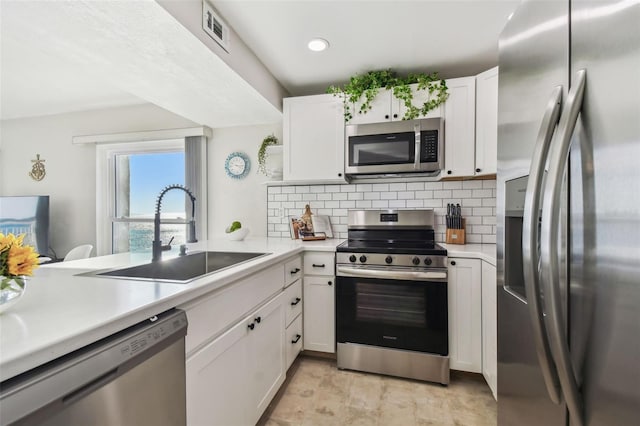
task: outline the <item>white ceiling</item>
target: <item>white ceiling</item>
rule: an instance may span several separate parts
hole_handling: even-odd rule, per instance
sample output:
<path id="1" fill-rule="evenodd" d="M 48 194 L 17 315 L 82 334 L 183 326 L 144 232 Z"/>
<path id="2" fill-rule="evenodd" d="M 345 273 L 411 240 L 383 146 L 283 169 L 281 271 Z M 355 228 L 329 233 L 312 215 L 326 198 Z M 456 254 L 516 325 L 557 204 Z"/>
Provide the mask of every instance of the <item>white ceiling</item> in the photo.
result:
<path id="1" fill-rule="evenodd" d="M 150 102 L 198 123 L 215 127 L 277 121 L 278 112 L 154 1 L 101 1 L 83 0 L 46 2 L 1 0 L 0 7 L 2 22 L 0 119 L 7 119 Z M 226 0 L 212 2 L 224 19 L 293 96 L 325 92 L 328 85 L 344 83 L 350 75 L 370 70 L 391 68 L 401 73 L 412 71 L 438 72 L 445 78 L 475 74 L 497 64 L 497 36 L 520 0 L 414 1 L 365 0 L 353 1 L 305 0 L 271 1 Z M 311 37 L 323 37 L 332 44 L 326 52 L 310 52 L 305 45 Z"/>
<path id="2" fill-rule="evenodd" d="M 496 65 L 498 57 L 498 37 L 509 16 L 521 0 L 415 0 L 411 1 L 389 0 L 302 0 L 276 1 L 214 0 L 214 6 L 226 21 L 292 95 L 323 93 L 329 84 L 342 84 L 353 74 L 373 70 L 390 68 L 402 74 L 409 72 L 437 72 L 445 78 L 473 75 Z M 309 51 L 305 45 L 313 37 L 320 37 L 329 41 L 330 49 L 319 53 Z"/>
<path id="3" fill-rule="evenodd" d="M 197 123 L 213 127 L 273 123 L 281 120 L 281 112 L 270 103 L 154 0 L 118 1 L 74 0 L 64 1 L 17 1 L 1 0 L 2 29 L 1 94 L 2 119 L 15 118 L 145 102 L 149 102 Z"/>

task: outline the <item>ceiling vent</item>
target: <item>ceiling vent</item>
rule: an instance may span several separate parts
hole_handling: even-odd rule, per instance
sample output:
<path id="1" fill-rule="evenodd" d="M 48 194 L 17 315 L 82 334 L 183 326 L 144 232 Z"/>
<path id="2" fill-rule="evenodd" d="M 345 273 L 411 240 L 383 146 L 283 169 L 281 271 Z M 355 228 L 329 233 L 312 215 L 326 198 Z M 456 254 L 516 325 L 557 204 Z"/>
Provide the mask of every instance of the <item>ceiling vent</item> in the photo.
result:
<path id="1" fill-rule="evenodd" d="M 227 52 L 229 52 L 229 29 L 227 25 L 214 10 L 212 6 L 205 0 L 203 0 L 203 13 L 202 22 L 204 31 L 212 38 Z"/>

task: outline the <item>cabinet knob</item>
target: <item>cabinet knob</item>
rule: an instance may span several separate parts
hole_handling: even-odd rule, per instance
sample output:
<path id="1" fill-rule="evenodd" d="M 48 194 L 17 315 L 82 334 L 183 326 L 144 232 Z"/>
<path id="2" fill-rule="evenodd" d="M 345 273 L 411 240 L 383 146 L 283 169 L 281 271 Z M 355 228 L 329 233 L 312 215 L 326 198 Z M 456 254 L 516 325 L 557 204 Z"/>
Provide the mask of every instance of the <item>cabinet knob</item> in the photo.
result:
<path id="1" fill-rule="evenodd" d="M 385 115 L 385 119 L 389 119 L 389 115 Z"/>
<path id="2" fill-rule="evenodd" d="M 296 306 L 301 300 L 300 298 L 296 297 L 294 302 L 291 302 L 292 307 L 293 306 Z"/>
<path id="3" fill-rule="evenodd" d="M 328 281 L 328 285 L 331 286 L 332 285 L 332 281 Z"/>
<path id="4" fill-rule="evenodd" d="M 255 328 L 255 324 L 251 323 L 246 326 L 251 330 L 253 330 Z"/>
<path id="5" fill-rule="evenodd" d="M 338 177 L 342 177 L 342 173 L 338 173 Z"/>
<path id="6" fill-rule="evenodd" d="M 398 114 L 393 114 L 393 118 L 397 118 L 398 116 Z"/>
<path id="7" fill-rule="evenodd" d="M 298 342 L 300 340 L 301 336 L 300 334 L 296 334 L 296 335 L 295 339 L 290 342 L 293 344 L 294 344 Z"/>
<path id="8" fill-rule="evenodd" d="M 259 316 L 257 317 L 256 317 L 254 321 L 259 324 L 261 321 L 261 317 Z"/>
<path id="9" fill-rule="evenodd" d="M 452 174 L 452 172 L 453 171 L 449 170 L 448 169 L 447 174 Z"/>
<path id="10" fill-rule="evenodd" d="M 481 169 L 480 168 L 476 168 L 475 171 L 477 173 L 481 172 Z"/>
<path id="11" fill-rule="evenodd" d="M 451 265 L 454 266 L 456 265 L 456 262 L 455 261 L 451 261 Z"/>

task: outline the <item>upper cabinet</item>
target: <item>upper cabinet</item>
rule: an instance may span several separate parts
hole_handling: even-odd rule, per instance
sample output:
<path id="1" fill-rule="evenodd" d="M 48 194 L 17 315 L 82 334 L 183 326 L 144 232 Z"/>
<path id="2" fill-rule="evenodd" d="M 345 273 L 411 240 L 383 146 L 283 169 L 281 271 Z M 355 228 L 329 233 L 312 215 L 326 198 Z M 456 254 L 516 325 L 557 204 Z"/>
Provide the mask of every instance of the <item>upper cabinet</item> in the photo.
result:
<path id="1" fill-rule="evenodd" d="M 284 147 L 283 162 L 283 180 L 288 181 L 322 181 L 345 182 L 344 171 L 344 115 L 342 98 L 329 94 L 289 98 L 285 98 L 283 104 L 283 142 Z"/>
<path id="2" fill-rule="evenodd" d="M 402 101 L 393 96 L 393 91 L 390 89 L 381 89 L 376 96 L 371 102 L 371 109 L 365 114 L 358 113 L 363 102 L 359 102 L 351 106 L 353 118 L 346 124 L 359 124 L 378 123 L 388 121 L 397 121 L 402 120 L 406 112 L 406 107 Z M 430 94 L 428 90 L 417 90 L 418 83 L 410 85 L 413 95 L 413 104 L 416 106 L 422 105 L 435 95 Z M 442 105 L 430 111 L 427 115 L 416 117 L 419 118 L 430 118 L 442 116 Z"/>
<path id="3" fill-rule="evenodd" d="M 497 170 L 497 136 L 498 102 L 498 67 L 495 67 L 476 76 L 476 130 L 475 153 L 475 176 L 496 174 Z"/>
<path id="4" fill-rule="evenodd" d="M 443 177 L 464 177 L 473 176 L 475 160 L 474 155 L 475 133 L 476 81 L 476 77 L 465 77 L 446 80 L 449 96 L 444 106 L 445 122 L 445 169 L 442 174 Z"/>

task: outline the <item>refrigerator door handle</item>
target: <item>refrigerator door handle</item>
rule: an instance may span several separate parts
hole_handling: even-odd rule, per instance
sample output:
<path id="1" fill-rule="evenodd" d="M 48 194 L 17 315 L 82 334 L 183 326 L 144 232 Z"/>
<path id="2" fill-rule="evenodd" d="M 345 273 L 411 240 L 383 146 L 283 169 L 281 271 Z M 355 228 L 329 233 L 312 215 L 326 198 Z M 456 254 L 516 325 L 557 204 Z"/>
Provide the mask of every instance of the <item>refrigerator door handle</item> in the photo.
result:
<path id="1" fill-rule="evenodd" d="M 545 321 L 552 353 L 563 393 L 570 414 L 572 426 L 580 426 L 584 425 L 583 407 L 572 365 L 563 316 L 562 299 L 560 285 L 560 269 L 557 242 L 559 238 L 562 184 L 567 162 L 572 136 L 582 104 L 586 78 L 586 70 L 579 70 L 572 82 L 572 86 L 562 113 L 556 134 L 550 149 L 548 174 L 544 189 L 543 200 L 541 248 L 541 269 L 543 278 L 545 304 L 547 309 Z"/>
<path id="2" fill-rule="evenodd" d="M 527 298 L 527 304 L 534 336 L 537 355 L 544 381 L 550 398 L 554 403 L 559 404 L 562 400 L 560 387 L 556 370 L 551 353 L 547 334 L 544 323 L 540 286 L 538 245 L 539 241 L 539 234 L 538 221 L 541 202 L 541 190 L 550 143 L 560 116 L 562 97 L 562 86 L 557 86 L 553 91 L 545 111 L 538 134 L 530 168 L 525 198 L 522 234 L 522 254 L 525 290 Z"/>

